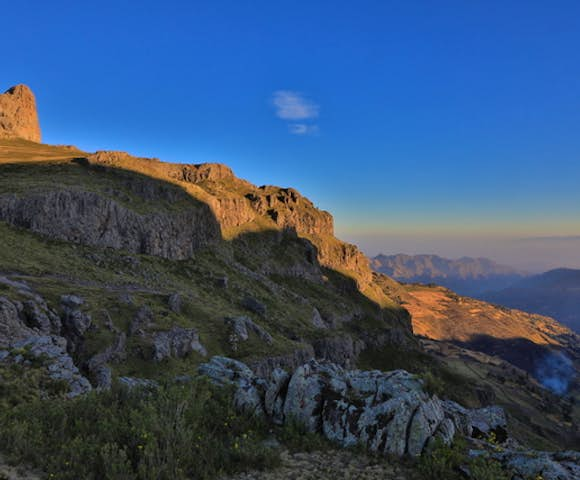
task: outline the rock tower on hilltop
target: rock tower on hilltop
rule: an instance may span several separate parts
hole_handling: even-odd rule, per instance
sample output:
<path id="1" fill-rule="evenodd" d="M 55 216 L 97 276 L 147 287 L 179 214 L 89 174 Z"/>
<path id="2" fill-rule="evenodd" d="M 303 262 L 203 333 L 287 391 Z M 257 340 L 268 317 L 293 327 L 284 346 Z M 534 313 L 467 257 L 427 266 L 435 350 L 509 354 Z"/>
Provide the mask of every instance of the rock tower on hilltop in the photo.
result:
<path id="1" fill-rule="evenodd" d="M 34 93 L 25 85 L 18 85 L 7 90 L 4 94 L 0 94 L 0 138 L 20 138 L 40 143 L 41 139 L 41 135 Z"/>

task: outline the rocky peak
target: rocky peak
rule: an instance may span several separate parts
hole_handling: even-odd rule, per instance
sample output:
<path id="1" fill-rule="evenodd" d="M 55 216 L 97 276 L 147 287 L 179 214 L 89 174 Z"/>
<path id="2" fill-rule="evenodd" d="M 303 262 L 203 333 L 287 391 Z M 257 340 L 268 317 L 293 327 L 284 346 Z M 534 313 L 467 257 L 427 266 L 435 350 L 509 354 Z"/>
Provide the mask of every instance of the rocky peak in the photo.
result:
<path id="1" fill-rule="evenodd" d="M 5 93 L 0 95 L 0 138 L 20 138 L 40 143 L 41 139 L 41 135 L 36 105 L 35 97 L 30 88 L 25 85 L 20 84 L 8 89 Z"/>

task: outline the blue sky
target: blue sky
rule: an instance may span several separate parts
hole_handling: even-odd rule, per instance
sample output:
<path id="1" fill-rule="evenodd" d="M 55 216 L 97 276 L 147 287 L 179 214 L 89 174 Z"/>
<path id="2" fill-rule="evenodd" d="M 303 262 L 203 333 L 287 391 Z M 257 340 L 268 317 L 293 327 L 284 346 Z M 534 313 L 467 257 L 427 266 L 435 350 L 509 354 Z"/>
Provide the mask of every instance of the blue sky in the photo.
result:
<path id="1" fill-rule="evenodd" d="M 53 2 L 20 0 L 11 4 L 0 31 L 3 48 L 0 68 L 1 90 L 19 82 L 31 85 L 37 96 L 45 142 L 75 144 L 86 150 L 118 149 L 171 161 L 198 163 L 215 160 L 230 165 L 237 174 L 255 183 L 294 186 L 335 216 L 339 236 L 359 242 L 366 251 L 442 253 L 454 242 L 450 256 L 476 255 L 482 239 L 492 239 L 500 248 L 504 239 L 580 235 L 580 1 L 495 1 L 275 1 Z M 580 265 L 579 243 L 560 262 Z M 509 263 L 523 265 L 531 259 L 520 256 Z M 504 250 L 490 255 L 509 259 Z"/>

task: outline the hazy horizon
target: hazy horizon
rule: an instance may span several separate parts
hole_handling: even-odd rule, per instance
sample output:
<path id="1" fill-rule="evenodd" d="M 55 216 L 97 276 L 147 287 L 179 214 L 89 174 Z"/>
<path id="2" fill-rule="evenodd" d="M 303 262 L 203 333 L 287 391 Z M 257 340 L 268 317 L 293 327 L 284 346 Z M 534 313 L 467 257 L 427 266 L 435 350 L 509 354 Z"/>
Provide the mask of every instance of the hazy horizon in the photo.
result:
<path id="1" fill-rule="evenodd" d="M 412 255 L 431 254 L 450 259 L 458 259 L 462 257 L 482 257 L 490 259 L 499 264 L 509 266 L 528 273 L 535 274 L 558 268 L 580 269 L 580 236 L 558 237 L 537 237 L 489 238 L 440 236 L 435 238 L 430 238 L 407 235 L 352 234 L 338 231 L 338 236 L 344 240 L 354 243 L 369 257 L 373 257 L 379 254 L 391 255 L 402 254 Z"/>

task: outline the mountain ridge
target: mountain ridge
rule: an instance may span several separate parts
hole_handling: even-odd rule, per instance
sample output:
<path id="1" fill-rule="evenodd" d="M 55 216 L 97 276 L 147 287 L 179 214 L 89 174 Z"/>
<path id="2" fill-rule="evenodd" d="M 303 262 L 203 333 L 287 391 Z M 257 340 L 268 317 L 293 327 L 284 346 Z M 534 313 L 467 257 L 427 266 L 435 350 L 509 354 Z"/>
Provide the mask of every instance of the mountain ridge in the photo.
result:
<path id="1" fill-rule="evenodd" d="M 483 294 L 482 299 L 491 302 L 522 310 L 550 316 L 580 333 L 580 315 L 578 307 L 580 303 L 580 269 L 559 268 L 523 279 L 505 288 Z"/>
<path id="2" fill-rule="evenodd" d="M 487 291 L 505 287 L 527 276 L 527 273 L 508 266 L 502 265 L 484 257 L 463 257 L 456 259 L 449 259 L 432 254 L 410 255 L 403 254 L 389 255 L 380 254 L 372 258 L 371 262 L 372 268 L 403 282 L 432 283 L 444 286 L 464 295 L 473 296 L 481 295 Z"/>
<path id="3" fill-rule="evenodd" d="M 113 151 L 83 152 L 73 147 L 43 145 L 20 138 L 0 139 L 0 374 L 15 385 L 1 401 L 17 406 L 26 399 L 50 395 L 47 385 L 64 398 L 83 398 L 91 390 L 114 392 L 117 384 L 132 388 L 154 388 L 167 382 L 190 382 L 200 366 L 225 361 L 252 373 L 248 381 L 256 391 L 242 388 L 245 401 L 265 400 L 265 382 L 273 382 L 267 402 L 283 402 L 290 371 L 298 384 L 294 392 L 327 378 L 315 369 L 318 361 L 335 371 L 346 370 L 337 379 L 358 378 L 364 391 L 377 368 L 431 390 L 422 405 L 403 399 L 395 417 L 381 416 L 386 428 L 397 429 L 391 440 L 413 443 L 412 455 L 426 452 L 426 440 L 437 435 L 442 426 L 441 404 L 433 392 L 457 403 L 457 413 L 474 409 L 484 415 L 509 409 L 516 440 L 546 448 L 564 448 L 575 443 L 577 413 L 571 399 L 540 387 L 534 378 L 505 361 L 498 361 L 485 345 L 469 345 L 491 355 L 460 349 L 458 363 L 443 341 L 426 349 L 421 338 L 415 336 L 408 308 L 413 286 L 401 284 L 386 275 L 371 270 L 368 260 L 357 247 L 334 237 L 333 217 L 291 187 L 257 186 L 236 177 L 229 167 L 219 164 L 172 164 Z M 517 332 L 523 339 L 542 349 L 571 351 L 558 324 L 547 322 Z M 313 405 L 312 430 L 320 430 L 321 396 L 294 397 L 296 405 Z M 340 420 L 340 400 L 327 425 L 346 431 Z M 471 309 L 463 304 L 453 322 L 465 321 Z M 507 327 L 515 314 L 505 311 L 503 318 L 488 317 Z M 20 373 L 36 368 L 31 386 Z M 350 412 L 361 400 L 348 397 Z M 422 436 L 408 440 L 408 428 Z M 572 382 L 569 395 L 577 396 L 577 384 Z M 478 324 L 463 323 L 472 334 Z M 517 402 L 526 401 L 525 409 L 511 399 L 517 393 Z M 540 414 L 550 404 L 550 416 Z M 437 305 L 428 305 L 429 311 L 437 313 Z M 554 329 L 552 337 L 541 328 Z M 425 287 L 431 296 L 435 287 Z"/>

